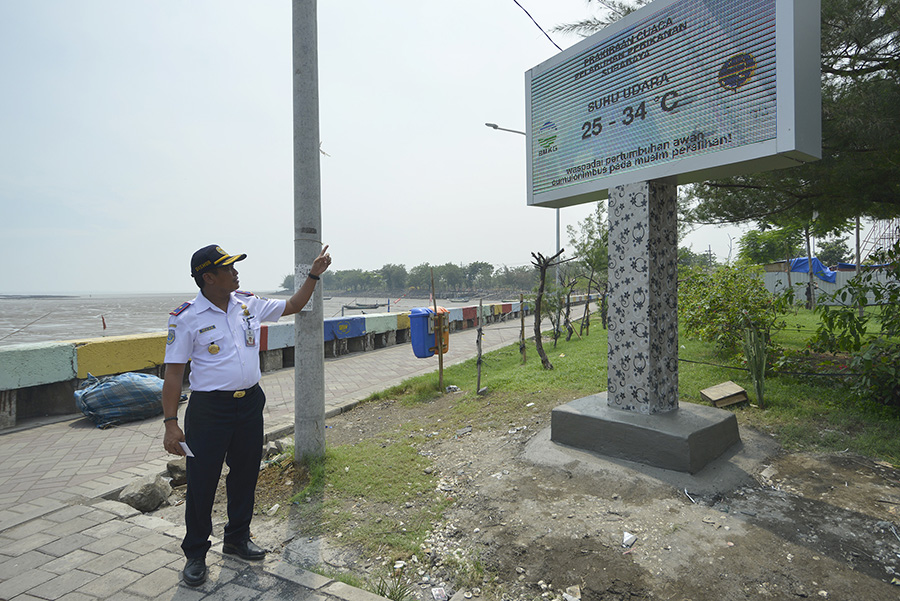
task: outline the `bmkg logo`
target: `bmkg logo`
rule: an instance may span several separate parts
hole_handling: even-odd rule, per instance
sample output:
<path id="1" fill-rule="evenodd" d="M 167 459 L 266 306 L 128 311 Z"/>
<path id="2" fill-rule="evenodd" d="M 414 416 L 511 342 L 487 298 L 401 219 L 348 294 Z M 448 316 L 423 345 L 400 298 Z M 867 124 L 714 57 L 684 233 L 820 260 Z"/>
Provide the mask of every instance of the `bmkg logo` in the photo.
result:
<path id="1" fill-rule="evenodd" d="M 557 127 L 553 122 L 548 121 L 539 129 L 538 142 L 541 147 L 537 156 L 542 156 L 556 151 Z"/>

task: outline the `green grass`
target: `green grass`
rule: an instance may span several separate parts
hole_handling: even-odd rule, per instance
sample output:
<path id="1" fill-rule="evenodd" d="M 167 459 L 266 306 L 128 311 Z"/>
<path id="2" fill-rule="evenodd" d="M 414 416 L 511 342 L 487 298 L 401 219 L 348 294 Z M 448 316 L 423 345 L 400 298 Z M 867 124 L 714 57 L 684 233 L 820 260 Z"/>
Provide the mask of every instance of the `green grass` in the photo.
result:
<path id="1" fill-rule="evenodd" d="M 744 405 L 728 408 L 736 413 L 742 424 L 756 427 L 773 434 L 786 449 L 825 452 L 849 451 L 900 465 L 900 412 L 866 400 L 852 398 L 845 378 L 826 376 L 803 376 L 779 374 L 769 371 L 766 376 L 766 404 L 764 409 Z M 697 402 L 700 390 L 714 383 L 731 380 L 746 389 L 752 399 L 754 387 L 747 371 L 727 368 L 742 367 L 741 357 L 723 358 L 710 344 L 687 340 L 682 336 L 680 359 L 720 364 L 724 368 L 680 362 L 679 383 L 681 401 Z M 802 351 L 818 327 L 817 317 L 813 311 L 801 308 L 786 317 L 787 327 L 773 334 L 774 341 L 788 351 Z M 803 373 L 814 370 L 797 368 L 788 371 Z M 878 326 L 870 322 L 868 330 L 876 333 Z M 838 371 L 825 365 L 821 371 Z"/>
<path id="2" fill-rule="evenodd" d="M 324 457 L 305 461 L 310 473 L 309 484 L 291 499 L 300 518 L 316 527 L 310 534 L 328 533 L 332 535 L 339 533 L 347 540 L 374 554 L 384 553 L 407 556 L 418 551 L 418 546 L 450 500 L 435 493 L 435 477 L 425 472 L 430 462 L 418 453 L 414 440 L 398 432 L 396 437 L 383 437 L 353 445 L 329 447 Z M 376 519 L 370 519 L 372 512 L 354 511 L 354 505 L 367 504 L 385 508 Z M 411 501 L 417 501 L 412 507 L 401 513 L 393 510 Z"/>
<path id="3" fill-rule="evenodd" d="M 773 337 L 776 342 L 787 350 L 799 350 L 803 349 L 810 338 L 815 335 L 819 325 L 819 319 L 812 310 L 801 308 L 797 308 L 796 313 L 785 316 L 786 327 L 774 333 Z"/>
<path id="4" fill-rule="evenodd" d="M 476 360 L 472 359 L 444 370 L 444 386 L 454 385 L 467 392 L 458 396 L 451 414 L 443 416 L 442 425 L 438 430 L 449 431 L 470 424 L 474 420 L 485 427 L 503 427 L 534 413 L 533 408 L 551 409 L 560 403 L 605 390 L 607 377 L 606 366 L 606 332 L 596 326 L 591 336 L 579 339 L 575 336 L 569 344 L 561 341 L 554 350 L 552 342 L 543 344 L 554 369 L 548 371 L 543 369 L 533 342 L 527 343 L 527 362 L 523 365 L 517 344 L 483 355 L 481 387 L 488 387 L 489 393 L 486 397 L 475 394 L 477 383 Z M 397 400 L 401 407 L 427 402 L 439 396 L 437 372 L 406 381 L 396 386 L 370 396 L 363 402 L 389 399 Z"/>
<path id="5" fill-rule="evenodd" d="M 381 576 L 376 579 L 365 580 L 351 572 L 337 570 L 324 566 L 312 566 L 311 571 L 336 581 L 342 582 L 355 588 L 367 590 L 379 596 L 395 601 L 416 601 L 415 591 L 411 584 L 403 579 L 401 573 L 389 577 Z"/>
<path id="6" fill-rule="evenodd" d="M 814 311 L 800 307 L 796 307 L 793 313 L 785 316 L 786 327 L 773 334 L 774 340 L 786 350 L 801 350 L 805 348 L 809 339 L 814 336 L 820 324 L 819 317 Z M 878 319 L 879 311 L 878 307 L 867 307 L 866 311 L 870 318 L 865 329 L 869 333 L 876 336 L 880 331 L 880 323 Z"/>
<path id="7" fill-rule="evenodd" d="M 606 333 L 596 320 L 589 336 L 544 345 L 554 369 L 544 370 L 532 342 L 526 345 L 527 361 L 524 365 L 517 344 L 483 356 L 481 385 L 489 388 L 488 395 L 476 395 L 476 366 L 475 359 L 444 369 L 443 386 L 456 385 L 464 392 L 454 395 L 451 407 L 429 423 L 409 422 L 397 430 L 355 445 L 328 447 L 324 460 L 310 465 L 311 484 L 294 498 L 296 512 L 322 531 L 381 556 L 404 560 L 420 552 L 425 537 L 453 500 L 437 491 L 436 476 L 428 473 L 429 459 L 417 452 L 427 437 L 452 438 L 460 427 L 475 424 L 482 429 L 507 430 L 510 426 L 528 425 L 536 421 L 546 427 L 552 409 L 561 404 L 606 389 Z M 766 380 L 766 408 L 746 404 L 730 406 L 742 427 L 755 427 L 771 434 L 788 450 L 835 452 L 847 451 L 900 465 L 900 414 L 895 410 L 853 398 L 841 378 L 768 374 Z M 741 358 L 726 358 L 717 353 L 712 344 L 691 340 L 680 334 L 679 401 L 701 403 L 700 390 L 730 380 L 745 388 L 752 399 L 755 390 L 747 372 L 741 369 Z M 369 397 L 365 402 L 392 400 L 397 411 L 428 403 L 440 396 L 437 373 L 415 378 Z M 817 327 L 814 313 L 802 310 L 788 317 L 792 326 L 778 334 L 779 345 L 800 350 Z M 484 572 L 477 559 L 460 559 L 460 570 L 478 576 Z M 384 508 L 378 512 L 354 510 L 362 504 Z"/>

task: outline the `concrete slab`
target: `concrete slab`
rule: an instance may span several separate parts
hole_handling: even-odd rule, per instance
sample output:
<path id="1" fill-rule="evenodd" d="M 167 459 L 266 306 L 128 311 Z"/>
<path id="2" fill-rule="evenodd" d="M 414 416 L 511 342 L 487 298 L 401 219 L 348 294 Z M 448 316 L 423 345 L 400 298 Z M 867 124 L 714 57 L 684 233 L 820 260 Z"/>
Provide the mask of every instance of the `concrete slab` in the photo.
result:
<path id="1" fill-rule="evenodd" d="M 643 482 L 650 486 L 657 485 L 667 486 L 699 498 L 711 498 L 731 492 L 743 486 L 758 486 L 755 476 L 772 457 L 779 453 L 780 449 L 772 438 L 748 429 L 742 430 L 742 441 L 735 445 L 696 474 L 660 468 L 579 449 L 551 441 L 551 427 L 538 432 L 527 444 L 523 456 L 524 461 L 540 466 L 573 473 L 573 477 L 583 478 L 596 482 L 598 486 L 608 486 L 611 481 L 620 485 L 627 482 Z"/>
<path id="2" fill-rule="evenodd" d="M 665 469 L 695 474 L 740 441 L 736 416 L 732 413 L 721 409 L 688 403 L 681 403 L 679 409 L 665 413 L 648 415 L 611 408 L 607 405 L 607 394 L 604 392 L 575 400 L 554 409 L 551 416 L 551 441 L 615 458 L 623 459 Z"/>

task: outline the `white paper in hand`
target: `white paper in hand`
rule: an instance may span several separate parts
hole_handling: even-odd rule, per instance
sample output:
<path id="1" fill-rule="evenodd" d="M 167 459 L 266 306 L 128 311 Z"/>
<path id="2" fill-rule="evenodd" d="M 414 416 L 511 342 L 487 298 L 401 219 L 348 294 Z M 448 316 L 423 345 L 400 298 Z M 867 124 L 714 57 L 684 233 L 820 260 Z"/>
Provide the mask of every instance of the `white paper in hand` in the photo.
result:
<path id="1" fill-rule="evenodd" d="M 191 450 L 186 443 L 187 442 L 179 442 L 182 448 L 185 452 L 186 456 L 190 457 L 194 457 L 194 455 Z"/>

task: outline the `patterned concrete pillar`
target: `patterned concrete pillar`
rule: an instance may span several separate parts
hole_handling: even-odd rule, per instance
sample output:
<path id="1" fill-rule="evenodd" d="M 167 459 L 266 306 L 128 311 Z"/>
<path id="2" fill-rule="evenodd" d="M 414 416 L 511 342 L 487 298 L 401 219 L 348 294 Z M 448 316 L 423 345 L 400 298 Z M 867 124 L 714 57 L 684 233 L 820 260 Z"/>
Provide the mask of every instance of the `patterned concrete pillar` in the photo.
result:
<path id="1" fill-rule="evenodd" d="M 615 187 L 609 191 L 609 237 L 608 406 L 643 414 L 658 414 L 678 409 L 677 259 L 677 218 L 676 185 L 658 182 L 642 182 Z"/>

